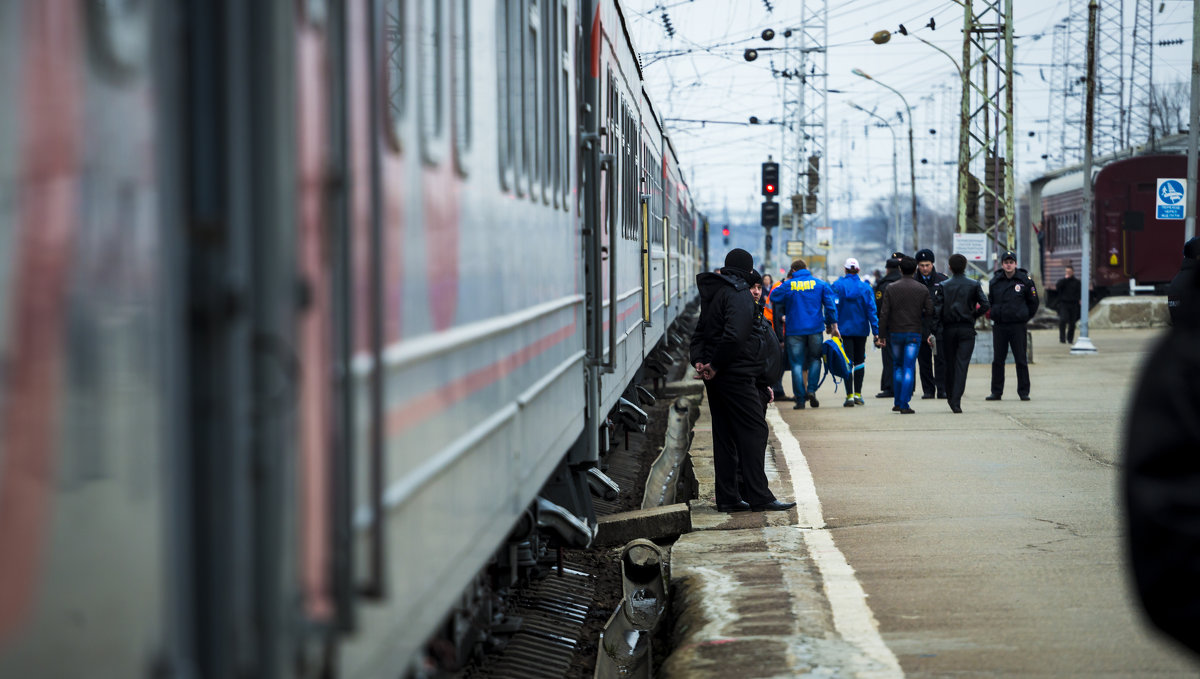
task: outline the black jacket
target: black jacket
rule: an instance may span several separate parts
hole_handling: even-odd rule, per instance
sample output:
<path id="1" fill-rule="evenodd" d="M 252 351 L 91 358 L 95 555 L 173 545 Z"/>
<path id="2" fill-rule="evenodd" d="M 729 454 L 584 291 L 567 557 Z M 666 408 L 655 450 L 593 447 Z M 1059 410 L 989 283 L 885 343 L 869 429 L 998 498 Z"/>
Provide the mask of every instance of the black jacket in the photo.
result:
<path id="1" fill-rule="evenodd" d="M 701 299 L 701 314 L 691 340 L 690 352 L 691 364 L 710 363 L 719 375 L 757 377 L 762 370 L 760 343 L 763 337 L 755 329 L 755 305 L 747 281 L 724 268 L 721 273 L 704 272 L 696 276 Z"/>
<path id="2" fill-rule="evenodd" d="M 997 270 L 990 282 L 988 297 L 991 307 L 991 318 L 994 323 L 1024 323 L 1034 316 L 1039 306 L 1039 300 L 1035 286 L 1025 269 L 1017 268 L 1011 278 L 1007 278 L 1003 270 Z"/>
<path id="3" fill-rule="evenodd" d="M 761 388 L 769 387 L 778 384 L 782 378 L 783 370 L 783 359 L 780 343 L 776 334 L 771 326 L 762 315 L 762 307 L 758 306 L 755 318 L 755 325 L 754 332 L 762 337 L 760 345 L 761 353 L 759 362 L 762 367 L 760 374 L 756 378 L 756 384 Z"/>
<path id="4" fill-rule="evenodd" d="M 932 299 L 923 285 L 909 277 L 903 277 L 894 284 L 889 284 L 879 311 L 879 334 L 885 338 L 894 333 L 920 332 L 924 336 L 932 323 L 933 309 Z"/>
<path id="5" fill-rule="evenodd" d="M 972 323 L 989 310 L 990 304 L 979 283 L 963 275 L 957 275 L 934 285 L 934 333 L 940 332 L 946 325 Z"/>
<path id="6" fill-rule="evenodd" d="M 1200 325 L 1176 326 L 1161 340 L 1146 361 L 1131 406 L 1126 428 L 1123 486 L 1127 519 L 1128 553 L 1136 589 L 1152 622 L 1195 652 L 1200 653 L 1200 563 L 1200 531 L 1195 518 L 1200 515 L 1200 414 Z"/>
<path id="7" fill-rule="evenodd" d="M 897 268 L 888 272 L 883 278 L 876 282 L 874 289 L 875 293 L 876 307 L 879 308 L 882 303 L 884 292 L 888 286 L 901 278 L 901 274 Z"/>
<path id="8" fill-rule="evenodd" d="M 948 279 L 949 277 L 933 268 L 929 276 L 922 276 L 918 270 L 914 275 L 913 278 L 926 286 L 932 296 L 935 285 Z"/>
<path id="9" fill-rule="evenodd" d="M 1180 270 L 1169 285 L 1167 293 L 1167 303 L 1172 325 L 1179 325 L 1186 322 L 1194 327 L 1200 324 L 1200 260 L 1185 258 L 1182 263 Z"/>
<path id="10" fill-rule="evenodd" d="M 1058 303 L 1068 303 L 1079 304 L 1081 300 L 1081 284 L 1079 279 L 1074 277 L 1068 278 L 1065 277 L 1056 283 L 1056 295 Z"/>

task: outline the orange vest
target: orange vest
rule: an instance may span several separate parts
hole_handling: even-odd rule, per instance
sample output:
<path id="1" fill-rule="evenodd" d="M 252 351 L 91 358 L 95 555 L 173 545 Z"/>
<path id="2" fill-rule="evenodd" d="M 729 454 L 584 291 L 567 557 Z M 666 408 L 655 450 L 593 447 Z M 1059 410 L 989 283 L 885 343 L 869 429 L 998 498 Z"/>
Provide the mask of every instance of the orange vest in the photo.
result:
<path id="1" fill-rule="evenodd" d="M 770 298 L 770 293 L 781 284 L 777 281 L 769 292 L 764 293 L 764 311 L 763 316 L 767 323 L 773 325 L 773 307 Z"/>

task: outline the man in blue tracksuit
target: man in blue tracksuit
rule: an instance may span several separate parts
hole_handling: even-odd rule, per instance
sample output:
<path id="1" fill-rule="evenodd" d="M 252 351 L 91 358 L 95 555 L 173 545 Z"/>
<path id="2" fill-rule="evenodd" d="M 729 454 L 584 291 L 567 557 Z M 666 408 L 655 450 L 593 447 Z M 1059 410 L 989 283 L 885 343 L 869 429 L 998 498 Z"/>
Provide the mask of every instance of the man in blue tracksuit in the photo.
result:
<path id="1" fill-rule="evenodd" d="M 782 308 L 786 317 L 785 329 L 787 353 L 792 372 L 793 390 L 795 397 L 794 409 L 804 409 L 807 400 L 814 407 L 820 406 L 815 394 L 819 380 L 824 327 L 829 324 L 831 334 L 838 336 L 836 297 L 830 285 L 814 277 L 803 260 L 795 260 L 791 267 L 796 271 L 772 292 L 770 299 L 777 310 Z M 806 392 L 802 376 L 807 369 L 808 375 L 808 387 Z"/>
<path id="2" fill-rule="evenodd" d="M 853 378 L 847 381 L 846 407 L 864 404 L 861 394 L 865 371 L 865 359 L 867 336 L 872 335 L 878 340 L 878 320 L 874 294 L 870 285 L 859 278 L 859 262 L 854 258 L 847 258 L 844 267 L 845 275 L 831 285 L 837 298 L 839 326 L 845 350 L 853 364 Z"/>

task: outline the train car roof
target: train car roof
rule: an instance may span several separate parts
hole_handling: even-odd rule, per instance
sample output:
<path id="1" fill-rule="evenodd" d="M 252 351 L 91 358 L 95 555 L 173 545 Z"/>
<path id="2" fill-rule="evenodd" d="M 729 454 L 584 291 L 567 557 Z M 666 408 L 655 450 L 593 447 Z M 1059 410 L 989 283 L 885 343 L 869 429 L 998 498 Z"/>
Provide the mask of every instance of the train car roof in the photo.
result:
<path id="1" fill-rule="evenodd" d="M 1082 190 L 1083 186 L 1083 171 L 1081 169 L 1057 177 L 1047 182 L 1043 187 L 1041 193 L 1043 199 L 1050 196 L 1057 195 L 1077 190 Z"/>
<path id="2" fill-rule="evenodd" d="M 644 79 L 642 63 L 640 53 L 636 48 L 630 35 L 625 17 L 620 4 L 617 0 L 613 0 L 613 4 L 617 12 L 628 49 L 633 56 L 637 71 L 640 84 Z"/>
<path id="3" fill-rule="evenodd" d="M 1093 160 L 1094 172 L 1110 164 L 1130 158 L 1151 155 L 1174 155 L 1187 152 L 1188 134 L 1177 134 L 1167 136 L 1157 139 L 1150 143 L 1127 147 L 1111 154 L 1098 157 Z M 1082 174 L 1082 162 L 1046 172 L 1045 174 L 1030 181 L 1030 184 L 1042 183 L 1047 187 L 1056 180 L 1074 174 Z M 1047 189 L 1043 188 L 1043 196 Z"/>
<path id="4" fill-rule="evenodd" d="M 648 109 L 649 116 L 653 121 L 660 135 L 665 134 L 662 123 L 653 104 L 653 102 L 644 86 L 641 88 L 643 105 Z M 643 122 L 644 120 L 646 116 L 643 116 Z"/>

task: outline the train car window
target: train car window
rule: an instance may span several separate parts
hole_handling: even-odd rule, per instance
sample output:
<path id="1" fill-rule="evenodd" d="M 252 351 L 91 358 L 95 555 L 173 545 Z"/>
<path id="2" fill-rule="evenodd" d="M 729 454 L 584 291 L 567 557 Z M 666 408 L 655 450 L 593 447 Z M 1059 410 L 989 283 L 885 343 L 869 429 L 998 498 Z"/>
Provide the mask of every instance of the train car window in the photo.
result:
<path id="1" fill-rule="evenodd" d="M 440 0 L 423 0 L 420 28 L 421 98 L 421 128 L 422 149 L 426 161 L 431 163 L 440 161 L 437 150 L 444 133 L 444 112 L 443 85 L 445 81 L 444 67 L 445 27 L 443 4 Z"/>
<path id="2" fill-rule="evenodd" d="M 526 19 L 528 29 L 525 39 L 525 129 L 530 133 L 525 135 L 525 153 L 531 198 L 537 199 L 541 177 L 541 135 L 536 132 L 542 129 L 539 113 L 539 96 L 540 72 L 538 54 L 540 41 L 541 25 L 538 0 L 528 0 Z"/>
<path id="3" fill-rule="evenodd" d="M 509 74 L 508 103 L 509 107 L 508 122 L 510 156 L 513 168 L 516 192 L 520 196 L 525 196 L 525 175 L 527 166 L 523 136 L 525 121 L 523 108 L 525 75 L 523 42 L 525 37 L 524 2 L 515 1 L 502 4 L 508 7 L 508 39 L 509 45 L 508 54 Z"/>
<path id="4" fill-rule="evenodd" d="M 385 73 L 387 94 L 389 139 L 396 149 L 400 151 L 402 135 L 400 127 L 405 118 L 406 107 L 405 103 L 404 54 L 405 0 L 389 0 L 385 6 L 384 29 L 386 56 L 386 66 Z"/>
<path id="5" fill-rule="evenodd" d="M 467 159 L 473 140 L 472 130 L 473 102 L 471 92 L 472 74 L 471 67 L 470 4 L 468 0 L 456 0 L 453 37 L 454 76 L 453 80 L 454 134 L 455 158 L 457 169 L 464 176 L 467 172 Z"/>
<path id="6" fill-rule="evenodd" d="M 559 23 L 560 38 L 559 51 L 559 115 L 560 119 L 559 138 L 560 176 L 559 180 L 562 208 L 566 211 L 571 210 L 568 200 L 570 183 L 569 174 L 571 153 L 570 134 L 571 133 L 569 100 L 571 91 L 570 83 L 572 63 L 569 57 L 570 52 L 568 10 L 567 0 L 560 1 Z"/>
<path id="7" fill-rule="evenodd" d="M 509 56 L 510 46 L 509 11 L 506 3 L 497 3 L 496 31 L 497 115 L 496 125 L 498 148 L 498 172 L 502 189 L 506 191 L 513 191 L 513 171 L 509 132 L 510 128 L 509 115 L 511 80 L 509 68 Z"/>
<path id="8" fill-rule="evenodd" d="M 542 106 L 543 116 L 546 121 L 544 139 L 544 188 L 543 199 L 546 204 L 552 203 L 557 207 L 559 198 L 558 193 L 558 155 L 557 148 L 558 138 L 557 129 L 560 123 L 557 114 L 557 103 L 559 95 L 557 88 L 557 56 L 558 52 L 557 43 L 559 33 L 556 26 L 556 3 L 552 0 L 543 0 L 542 6 L 543 18 L 543 80 L 544 96 Z"/>
<path id="9" fill-rule="evenodd" d="M 146 66 L 149 53 L 149 16 L 150 2 L 146 0 L 90 0 L 86 5 L 86 19 L 90 50 L 93 57 L 92 63 L 99 67 L 99 71 L 113 79 L 122 79 L 134 76 Z"/>

